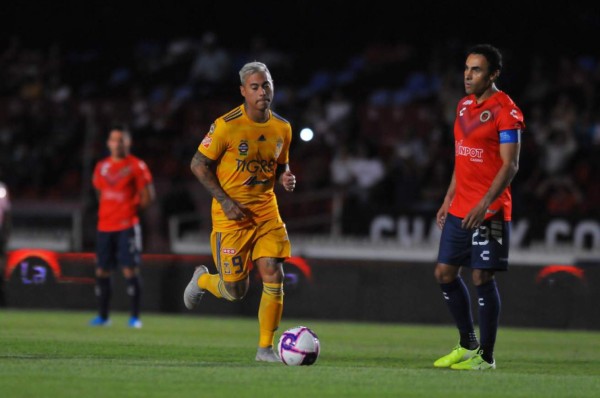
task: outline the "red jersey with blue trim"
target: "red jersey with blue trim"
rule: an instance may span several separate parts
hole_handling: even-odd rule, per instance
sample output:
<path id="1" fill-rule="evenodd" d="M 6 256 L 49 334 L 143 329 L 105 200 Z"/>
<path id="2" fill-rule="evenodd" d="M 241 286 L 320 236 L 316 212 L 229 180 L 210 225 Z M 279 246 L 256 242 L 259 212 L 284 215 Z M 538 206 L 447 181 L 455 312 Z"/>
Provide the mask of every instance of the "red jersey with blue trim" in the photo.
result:
<path id="1" fill-rule="evenodd" d="M 469 95 L 460 100 L 458 105 L 454 128 L 455 146 L 455 168 L 456 190 L 449 212 L 455 216 L 463 218 L 472 210 L 488 191 L 503 163 L 500 154 L 500 143 L 502 132 L 520 133 L 525 127 L 523 116 L 521 111 L 507 94 L 499 90 L 489 98 L 478 104 L 474 95 Z M 511 191 L 509 185 L 489 207 L 485 219 L 492 217 L 501 211 L 505 221 L 511 221 L 512 203 Z"/>
<path id="2" fill-rule="evenodd" d="M 99 191 L 98 230 L 104 232 L 109 232 L 127 229 L 139 223 L 137 212 L 140 200 L 140 193 L 146 186 L 152 182 L 152 176 L 145 162 L 131 154 L 121 160 L 115 160 L 110 157 L 105 158 L 97 163 L 93 175 L 93 185 Z"/>

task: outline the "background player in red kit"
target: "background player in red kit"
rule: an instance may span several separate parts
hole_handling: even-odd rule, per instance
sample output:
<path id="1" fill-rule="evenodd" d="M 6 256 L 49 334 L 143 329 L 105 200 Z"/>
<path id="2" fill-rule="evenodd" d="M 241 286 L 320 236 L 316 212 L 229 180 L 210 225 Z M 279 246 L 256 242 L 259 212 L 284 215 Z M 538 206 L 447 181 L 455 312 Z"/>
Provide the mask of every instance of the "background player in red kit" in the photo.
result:
<path id="1" fill-rule="evenodd" d="M 525 126 L 522 113 L 508 95 L 497 88 L 495 84 L 502 70 L 502 56 L 498 49 L 488 44 L 474 46 L 468 51 L 464 72 L 464 83 L 467 96 L 459 101 L 454 127 L 455 147 L 455 162 L 453 175 L 443 203 L 437 214 L 437 221 L 442 231 L 435 276 L 440 285 L 445 300 L 459 330 L 460 340 L 457 346 L 448 354 L 435 361 L 433 366 L 464 370 L 477 370 L 494 369 L 496 365 L 493 354 L 500 310 L 500 298 L 494 276 L 495 270 L 507 270 L 511 213 L 512 207 L 510 184 L 518 170 L 521 132 Z M 478 296 L 480 343 L 474 331 L 469 292 L 459 274 L 462 266 L 472 267 L 472 278 Z"/>
<path id="2" fill-rule="evenodd" d="M 138 210 L 146 207 L 156 198 L 150 171 L 144 161 L 130 154 L 131 138 L 130 133 L 122 128 L 115 128 L 110 131 L 107 143 L 110 155 L 97 163 L 93 175 L 93 184 L 98 193 L 99 203 L 96 251 L 97 257 L 96 280 L 96 295 L 98 299 L 99 314 L 89 323 L 93 326 L 110 326 L 109 309 L 112 288 L 111 275 L 113 270 L 120 267 L 127 282 L 127 292 L 131 299 L 131 316 L 127 325 L 134 328 L 142 328 L 142 323 L 139 317 L 141 292 L 139 270 L 141 251 L 141 232 L 139 223 Z"/>

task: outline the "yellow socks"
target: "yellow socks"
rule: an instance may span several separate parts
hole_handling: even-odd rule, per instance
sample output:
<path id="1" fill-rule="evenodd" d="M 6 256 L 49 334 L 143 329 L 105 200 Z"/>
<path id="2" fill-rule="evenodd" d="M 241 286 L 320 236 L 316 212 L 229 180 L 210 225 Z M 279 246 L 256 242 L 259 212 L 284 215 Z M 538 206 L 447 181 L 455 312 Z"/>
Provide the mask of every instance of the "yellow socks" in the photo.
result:
<path id="1" fill-rule="evenodd" d="M 223 282 L 218 274 L 212 274 L 206 273 L 202 274 L 198 280 L 198 286 L 202 289 L 208 290 L 211 293 L 218 298 L 223 298 L 229 301 L 236 301 L 236 299 L 226 290 Z"/>
<path id="2" fill-rule="evenodd" d="M 258 313 L 260 333 L 259 338 L 259 347 L 268 347 L 273 345 L 274 333 L 278 328 L 281 320 L 283 307 L 283 283 L 263 283 L 263 290 Z"/>
<path id="3" fill-rule="evenodd" d="M 278 328 L 281 320 L 283 307 L 283 283 L 263 283 L 263 289 L 258 314 L 260 334 L 259 335 L 259 347 L 269 347 L 273 345 L 274 333 Z M 225 288 L 223 282 L 218 274 L 212 274 L 206 273 L 201 275 L 197 282 L 200 288 L 208 291 L 218 298 L 223 298 L 230 301 L 237 301 Z"/>

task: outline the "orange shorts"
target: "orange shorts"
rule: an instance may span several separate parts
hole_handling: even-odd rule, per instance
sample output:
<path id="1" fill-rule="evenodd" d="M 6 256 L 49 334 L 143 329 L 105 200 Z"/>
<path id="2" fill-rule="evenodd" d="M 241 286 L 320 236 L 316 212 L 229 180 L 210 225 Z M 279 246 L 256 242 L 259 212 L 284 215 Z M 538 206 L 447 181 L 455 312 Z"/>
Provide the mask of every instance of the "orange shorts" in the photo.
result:
<path id="1" fill-rule="evenodd" d="M 279 258 L 285 259 L 291 257 L 291 246 L 285 225 L 280 218 L 274 218 L 250 227 L 232 231 L 220 232 L 212 231 L 211 236 L 211 247 L 216 267 L 224 282 L 234 282 L 245 279 L 248 275 L 250 270 L 250 262 L 262 257 Z"/>

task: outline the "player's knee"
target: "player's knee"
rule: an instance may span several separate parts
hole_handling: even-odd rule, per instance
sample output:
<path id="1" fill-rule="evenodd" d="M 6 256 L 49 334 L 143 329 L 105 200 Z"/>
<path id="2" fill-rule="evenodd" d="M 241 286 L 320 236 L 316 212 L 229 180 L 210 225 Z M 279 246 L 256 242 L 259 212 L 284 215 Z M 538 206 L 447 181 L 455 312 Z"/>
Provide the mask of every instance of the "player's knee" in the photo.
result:
<path id="1" fill-rule="evenodd" d="M 103 268 L 96 268 L 96 272 L 95 273 L 97 278 L 107 278 L 111 276 L 111 272 L 110 271 Z"/>
<path id="2" fill-rule="evenodd" d="M 226 294 L 222 295 L 226 299 L 233 302 L 242 300 L 248 292 L 249 284 L 249 278 L 241 281 L 233 282 L 226 282 L 224 285 Z"/>
<path id="3" fill-rule="evenodd" d="M 444 283 L 449 283 L 453 281 L 457 276 L 457 272 L 452 268 L 455 268 L 444 264 L 437 264 L 434 271 L 434 276 L 437 282 L 441 284 Z"/>
<path id="4" fill-rule="evenodd" d="M 472 280 L 474 285 L 476 286 L 480 286 L 490 281 L 494 278 L 494 273 L 493 271 L 483 270 L 479 270 L 477 269 L 473 271 L 472 276 Z"/>
<path id="5" fill-rule="evenodd" d="M 262 275 L 263 282 L 270 283 L 283 283 L 284 279 L 284 273 L 282 268 L 279 268 L 277 271 L 271 274 L 266 275 L 266 274 Z"/>
<path id="6" fill-rule="evenodd" d="M 122 270 L 123 275 L 127 280 L 136 276 L 136 269 L 133 267 L 123 267 Z"/>
<path id="7" fill-rule="evenodd" d="M 263 282 L 268 283 L 282 283 L 284 279 L 283 265 L 283 261 L 279 259 L 260 259 L 257 263 L 258 268 Z"/>

